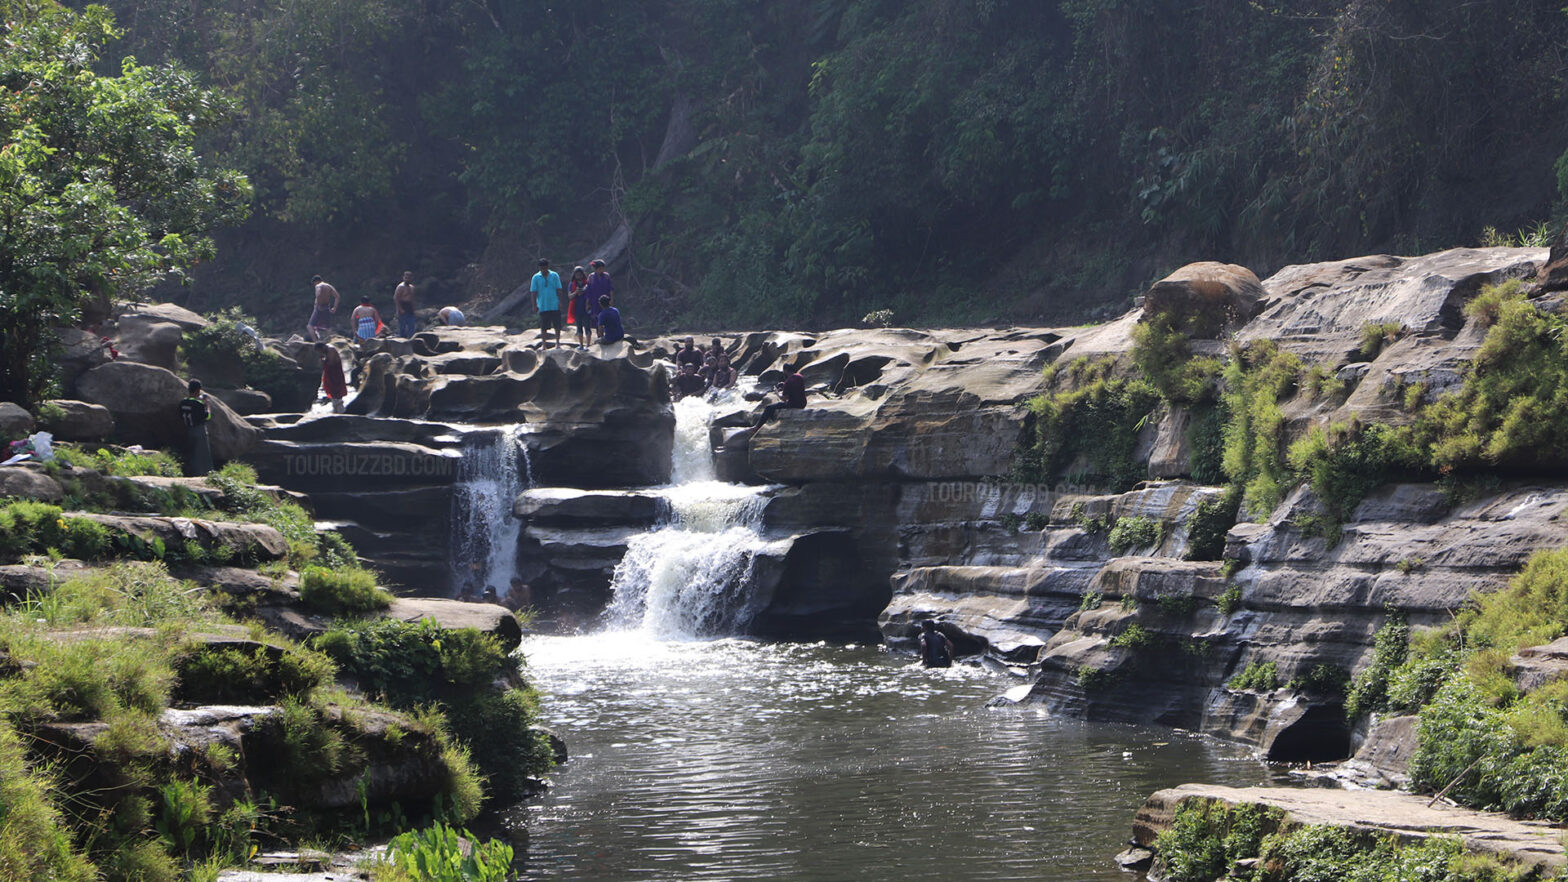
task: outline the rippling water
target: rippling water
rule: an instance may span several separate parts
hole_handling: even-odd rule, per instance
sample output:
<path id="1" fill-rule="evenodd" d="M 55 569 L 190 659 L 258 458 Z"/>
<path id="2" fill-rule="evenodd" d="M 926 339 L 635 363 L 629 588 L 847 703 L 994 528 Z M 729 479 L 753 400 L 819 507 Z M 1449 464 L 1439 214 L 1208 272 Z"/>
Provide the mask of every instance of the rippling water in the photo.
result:
<path id="1" fill-rule="evenodd" d="M 987 709 L 984 702 L 1015 683 L 966 665 L 934 672 L 882 648 L 768 644 L 739 640 L 664 642 L 637 631 L 573 637 L 530 637 L 522 647 L 544 696 L 545 720 L 570 743 L 573 759 L 554 774 L 552 792 L 530 809 L 527 878 L 570 880 L 798 879 L 803 880 L 1130 880 L 1110 860 L 1129 836 L 1132 813 L 1152 790 L 1189 781 L 1246 784 L 1267 780 L 1268 769 L 1245 749 L 1166 730 L 1054 720 L 1032 711 Z"/>

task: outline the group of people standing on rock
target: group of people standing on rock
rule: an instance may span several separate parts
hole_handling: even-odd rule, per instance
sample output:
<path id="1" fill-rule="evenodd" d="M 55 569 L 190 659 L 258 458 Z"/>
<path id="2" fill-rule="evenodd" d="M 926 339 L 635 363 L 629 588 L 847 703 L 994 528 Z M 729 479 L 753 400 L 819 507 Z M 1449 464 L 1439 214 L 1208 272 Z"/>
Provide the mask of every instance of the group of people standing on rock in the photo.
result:
<path id="1" fill-rule="evenodd" d="M 562 345 L 561 336 L 566 324 L 575 326 L 578 348 L 584 349 L 597 338 L 601 344 L 616 343 L 626 338 L 619 311 L 613 305 L 614 285 L 602 259 L 595 259 L 590 262 L 591 272 L 580 266 L 575 267 L 564 290 L 559 274 L 552 270 L 548 259 L 539 258 L 537 272 L 529 282 L 539 316 L 541 348 L 546 349 Z M 554 343 L 549 342 L 552 329 L 555 335 Z"/>
<path id="2" fill-rule="evenodd" d="M 338 290 L 319 275 L 312 276 L 313 296 L 313 308 L 307 324 L 306 338 L 321 345 L 332 335 L 334 321 L 341 299 Z M 418 330 L 415 291 L 412 271 L 404 271 L 393 295 L 397 336 L 409 338 Z M 356 342 L 362 342 L 391 333 L 369 295 L 363 295 L 358 306 L 351 312 L 352 334 Z M 466 319 L 461 310 L 454 306 L 446 306 L 438 311 L 437 318 L 445 326 L 461 326 L 466 324 Z"/>
<path id="3" fill-rule="evenodd" d="M 677 401 L 690 396 L 703 395 L 712 390 L 733 389 L 738 378 L 738 371 L 733 367 L 720 339 L 714 337 L 709 348 L 703 349 L 696 348 L 694 338 L 689 336 L 684 339 L 684 347 L 678 350 L 675 357 L 677 372 L 671 383 L 671 397 Z"/>
<path id="4" fill-rule="evenodd" d="M 574 325 L 579 348 L 586 349 L 596 338 L 605 345 L 626 339 L 619 310 L 613 306 L 614 286 L 603 259 L 591 260 L 591 271 L 577 265 L 565 286 L 558 274 L 550 268 L 549 259 L 538 259 L 538 271 L 529 282 L 539 317 L 541 349 L 561 345 L 561 335 L 565 325 Z M 307 339 L 320 345 L 330 338 L 342 295 L 319 274 L 312 277 L 313 307 L 307 326 Z M 396 336 L 410 338 L 418 331 L 413 273 L 405 270 L 393 294 Z M 368 295 L 364 295 L 350 316 L 354 341 L 362 342 L 393 333 Z M 459 308 L 447 305 L 437 312 L 437 320 L 444 326 L 466 326 L 466 318 Z"/>

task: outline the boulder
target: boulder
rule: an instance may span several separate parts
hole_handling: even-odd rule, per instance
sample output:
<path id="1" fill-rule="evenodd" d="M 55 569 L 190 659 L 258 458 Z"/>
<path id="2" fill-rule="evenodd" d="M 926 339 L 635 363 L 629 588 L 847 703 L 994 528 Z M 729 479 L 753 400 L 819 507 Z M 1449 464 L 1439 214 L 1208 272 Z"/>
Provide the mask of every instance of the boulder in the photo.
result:
<path id="1" fill-rule="evenodd" d="M 0 497 L 13 497 L 50 502 L 59 502 L 65 494 L 60 484 L 41 470 L 24 466 L 0 467 Z"/>
<path id="2" fill-rule="evenodd" d="M 1568 636 L 1544 645 L 1524 648 L 1510 659 L 1510 666 L 1515 683 L 1523 691 L 1533 690 L 1568 675 Z"/>
<path id="3" fill-rule="evenodd" d="M 1199 338 L 1213 338 L 1246 324 L 1256 312 L 1265 291 L 1257 276 L 1245 267 L 1215 262 L 1201 262 L 1186 265 L 1153 285 L 1144 297 L 1143 321 L 1159 315 L 1169 316 L 1173 327 Z"/>
<path id="4" fill-rule="evenodd" d="M 80 515 L 111 529 L 133 534 L 148 542 L 158 539 L 169 549 L 179 549 L 189 544 L 197 545 L 208 552 L 225 547 L 237 557 L 262 562 L 282 559 L 288 551 L 287 542 L 275 528 L 261 524 L 228 522 L 178 517 L 137 516 L 85 513 Z"/>
<path id="5" fill-rule="evenodd" d="M 35 422 L 31 414 L 24 408 L 12 402 L 0 402 L 0 441 L 20 439 L 32 433 L 35 426 Z"/>
<path id="6" fill-rule="evenodd" d="M 258 390 L 246 388 L 211 389 L 211 394 L 241 416 L 272 412 L 272 398 L 266 393 Z"/>
<path id="7" fill-rule="evenodd" d="M 43 415 L 45 428 L 52 433 L 57 440 L 70 441 L 102 441 L 112 436 L 115 426 L 113 416 L 108 407 L 75 400 L 62 399 L 47 402 L 49 409 Z"/>
<path id="8" fill-rule="evenodd" d="M 439 598 L 396 598 L 386 613 L 386 617 L 411 622 L 428 619 L 449 630 L 472 628 L 496 637 L 507 652 L 514 650 L 521 643 L 522 631 L 515 615 L 508 608 L 492 603 L 475 603 Z"/>
<path id="9" fill-rule="evenodd" d="M 174 324 L 184 331 L 196 331 L 207 327 L 210 323 L 208 319 L 190 310 L 171 303 L 158 303 L 154 304 L 132 304 L 121 315 L 121 320 L 127 317 L 131 317 Z"/>
<path id="10" fill-rule="evenodd" d="M 121 359 L 175 370 L 179 368 L 178 349 L 184 333 L 178 324 L 136 315 L 123 316 L 118 324 L 116 342 Z"/>
<path id="11" fill-rule="evenodd" d="M 113 415 L 116 427 L 115 438 L 123 443 L 184 450 L 187 432 L 178 414 L 178 404 L 187 395 L 187 386 L 173 372 L 156 366 L 125 361 L 115 361 L 90 369 L 78 379 L 77 392 L 81 400 L 106 407 Z M 241 457 L 251 449 L 260 438 L 261 432 L 246 423 L 221 401 L 214 399 L 210 402 L 212 418 L 207 428 L 214 458 L 221 462 Z"/>
<path id="12" fill-rule="evenodd" d="M 56 333 L 59 345 L 55 355 L 56 374 L 63 388 L 72 389 L 77 377 L 87 370 L 111 360 L 107 345 L 98 333 L 75 328 L 61 328 Z"/>

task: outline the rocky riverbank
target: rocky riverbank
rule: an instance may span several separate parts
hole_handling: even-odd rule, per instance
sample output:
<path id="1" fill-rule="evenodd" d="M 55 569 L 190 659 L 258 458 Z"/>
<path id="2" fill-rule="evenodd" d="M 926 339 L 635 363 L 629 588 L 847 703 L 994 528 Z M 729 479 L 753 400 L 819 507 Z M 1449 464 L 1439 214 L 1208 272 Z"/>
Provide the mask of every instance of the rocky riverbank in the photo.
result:
<path id="1" fill-rule="evenodd" d="M 715 404 L 705 440 L 719 478 L 758 487 L 762 536 L 749 575 L 745 633 L 774 637 L 877 639 L 907 647 L 919 619 L 935 618 L 965 656 L 984 656 L 1022 678 L 1012 698 L 1068 716 L 1169 724 L 1257 745 L 1275 759 L 1323 761 L 1361 753 L 1362 778 L 1402 783 L 1417 727 L 1375 722 L 1365 676 L 1379 665 L 1380 635 L 1443 626 L 1475 595 L 1498 590 L 1540 549 L 1560 547 L 1568 474 L 1552 411 L 1495 419 L 1477 394 L 1537 400 L 1495 388 L 1510 376 L 1497 326 L 1515 334 L 1514 351 L 1532 352 L 1519 323 L 1559 312 L 1557 256 L 1544 249 L 1484 248 L 1405 258 L 1382 255 L 1285 269 L 1262 281 L 1241 267 L 1196 263 L 1153 287 L 1140 305 L 1109 324 L 1071 329 L 873 330 L 723 335 L 741 387 Z M 667 365 L 675 341 L 538 351 L 532 334 L 477 327 L 423 331 L 410 339 L 335 344 L 356 387 L 344 414 L 272 405 L 312 387 L 315 354 L 300 339 L 263 341 L 254 352 L 207 346 L 187 365 L 217 388 L 215 453 L 253 463 L 262 479 L 300 496 L 404 594 L 450 597 L 471 561 L 453 559 L 461 469 L 479 437 L 517 438 L 526 474 L 510 508 L 516 547 L 499 594 L 560 628 L 590 624 L 611 603 L 611 579 L 631 540 L 671 518 L 667 495 L 676 428 Z M 113 418 L 109 437 L 124 442 L 169 441 L 180 339 L 209 333 L 204 319 L 146 306 L 120 318 L 118 363 L 81 341 L 64 362 L 78 398 Z M 750 432 L 763 392 L 794 370 L 806 378 L 810 403 Z"/>

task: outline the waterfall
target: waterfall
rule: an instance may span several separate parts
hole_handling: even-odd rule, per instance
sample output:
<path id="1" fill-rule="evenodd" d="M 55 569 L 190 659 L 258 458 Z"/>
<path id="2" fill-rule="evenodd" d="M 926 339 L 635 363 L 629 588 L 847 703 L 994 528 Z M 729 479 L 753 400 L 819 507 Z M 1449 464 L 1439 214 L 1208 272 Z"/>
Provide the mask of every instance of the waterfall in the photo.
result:
<path id="1" fill-rule="evenodd" d="M 520 522 L 512 513 L 517 496 L 533 483 L 527 448 L 520 440 L 521 426 L 514 425 L 492 430 L 476 431 L 466 436 L 453 494 L 450 549 L 453 591 L 458 596 L 482 597 L 487 588 L 493 589 L 499 599 L 508 595 L 516 570 Z"/>
<path id="2" fill-rule="evenodd" d="M 613 628 L 641 630 L 659 636 L 720 636 L 741 631 L 758 610 L 751 588 L 757 554 L 774 546 L 762 536 L 761 519 L 764 498 L 758 488 L 715 481 L 709 434 L 713 405 L 694 395 L 675 404 L 676 427 L 671 484 L 656 491 L 669 502 L 669 519 L 649 532 L 632 538 L 612 580 L 613 600 L 605 616 Z"/>

